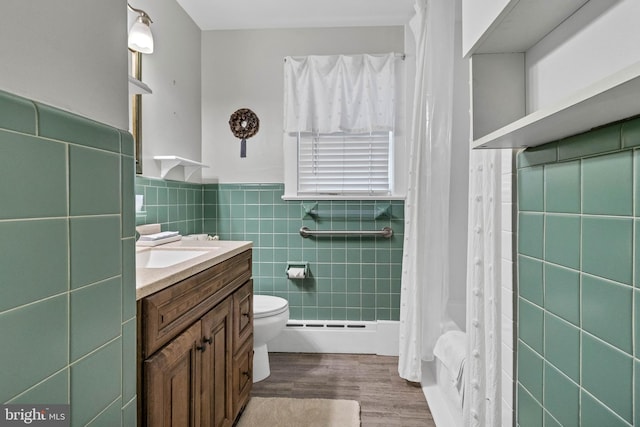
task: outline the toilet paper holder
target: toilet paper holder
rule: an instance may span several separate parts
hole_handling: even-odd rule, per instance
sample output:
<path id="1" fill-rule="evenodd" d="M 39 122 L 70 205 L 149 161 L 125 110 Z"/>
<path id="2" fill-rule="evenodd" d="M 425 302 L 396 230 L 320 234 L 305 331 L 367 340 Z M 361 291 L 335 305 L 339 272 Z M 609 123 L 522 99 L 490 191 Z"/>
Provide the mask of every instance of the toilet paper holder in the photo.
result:
<path id="1" fill-rule="evenodd" d="M 287 267 L 285 271 L 285 275 L 286 275 L 288 279 L 298 280 L 307 278 L 309 271 L 309 262 L 287 262 Z"/>

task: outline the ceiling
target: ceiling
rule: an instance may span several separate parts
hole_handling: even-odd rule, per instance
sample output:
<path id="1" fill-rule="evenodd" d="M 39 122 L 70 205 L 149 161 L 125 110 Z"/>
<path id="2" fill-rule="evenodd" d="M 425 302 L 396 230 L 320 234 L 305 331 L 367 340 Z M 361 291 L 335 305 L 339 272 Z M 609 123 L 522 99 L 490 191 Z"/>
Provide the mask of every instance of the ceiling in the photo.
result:
<path id="1" fill-rule="evenodd" d="M 404 25 L 413 14 L 413 0 L 176 0 L 202 30 L 239 29 L 296 28 L 324 27 Z"/>

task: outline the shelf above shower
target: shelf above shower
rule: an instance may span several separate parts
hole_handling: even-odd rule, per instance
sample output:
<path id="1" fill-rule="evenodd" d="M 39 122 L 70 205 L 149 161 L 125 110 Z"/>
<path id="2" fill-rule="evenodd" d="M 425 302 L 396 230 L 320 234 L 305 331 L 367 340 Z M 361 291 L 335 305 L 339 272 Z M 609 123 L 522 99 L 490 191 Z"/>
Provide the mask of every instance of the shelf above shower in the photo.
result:
<path id="1" fill-rule="evenodd" d="M 640 94 L 640 63 L 636 63 L 595 83 L 588 87 L 575 93 L 554 105 L 531 113 L 473 141 L 472 148 L 519 148 L 532 147 L 591 130 L 596 127 L 631 117 L 640 114 L 640 105 L 638 101 Z"/>
<path id="2" fill-rule="evenodd" d="M 463 33 L 463 48 L 465 57 L 476 54 L 515 52 L 524 52 L 534 45 L 550 32 L 582 7 L 589 0 L 565 0 L 561 2 L 555 2 L 551 5 L 539 0 L 463 0 L 463 22 L 465 31 Z"/>
<path id="3" fill-rule="evenodd" d="M 596 48 L 591 55 L 580 55 L 582 46 L 590 46 L 590 40 L 598 38 L 605 46 L 608 41 L 620 51 L 626 51 L 624 46 L 618 46 L 620 40 L 610 36 L 610 29 L 627 24 L 615 2 L 596 2 L 585 0 L 571 0 L 549 3 L 538 0 L 462 0 L 462 48 L 464 57 L 470 58 L 472 148 L 505 149 L 533 147 L 589 131 L 597 127 L 640 115 L 640 68 L 639 55 L 630 53 L 616 62 Z M 563 80 L 571 80 L 572 71 L 580 74 L 587 66 L 589 71 L 584 79 L 564 87 Z M 609 21 L 597 24 L 591 20 L 606 15 L 610 15 Z M 600 67 L 600 63 L 615 64 Z"/>

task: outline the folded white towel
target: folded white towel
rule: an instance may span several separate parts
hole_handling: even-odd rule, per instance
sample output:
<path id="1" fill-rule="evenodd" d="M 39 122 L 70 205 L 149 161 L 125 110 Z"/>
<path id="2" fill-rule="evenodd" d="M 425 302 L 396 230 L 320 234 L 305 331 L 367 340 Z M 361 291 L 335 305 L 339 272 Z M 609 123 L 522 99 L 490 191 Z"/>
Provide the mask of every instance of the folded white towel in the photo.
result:
<path id="1" fill-rule="evenodd" d="M 436 342 L 434 349 L 434 356 L 438 358 L 450 373 L 453 382 L 460 393 L 463 387 L 464 378 L 463 374 L 466 356 L 466 335 L 463 331 L 453 330 L 447 332 L 440 336 Z"/>
<path id="2" fill-rule="evenodd" d="M 139 241 L 154 241 L 168 238 L 173 237 L 179 235 L 179 231 L 164 231 L 166 232 L 161 232 L 152 234 L 142 235 L 140 236 Z"/>

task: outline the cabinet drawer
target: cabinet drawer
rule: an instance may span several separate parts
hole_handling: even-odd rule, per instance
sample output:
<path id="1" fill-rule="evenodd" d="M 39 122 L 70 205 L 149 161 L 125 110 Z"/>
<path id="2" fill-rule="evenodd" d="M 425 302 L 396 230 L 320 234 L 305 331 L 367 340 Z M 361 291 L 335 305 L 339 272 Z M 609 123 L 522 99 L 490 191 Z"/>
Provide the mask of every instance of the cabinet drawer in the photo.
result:
<path id="1" fill-rule="evenodd" d="M 142 345 L 143 358 L 148 357 L 178 334 L 200 318 L 204 314 L 240 286 L 251 278 L 251 251 L 246 251 L 208 269 L 194 275 L 152 295 L 143 299 L 140 306 L 139 320 L 141 324 L 141 331 L 144 338 Z"/>
<path id="2" fill-rule="evenodd" d="M 253 284 L 252 280 L 250 280 L 233 294 L 233 306 L 234 317 L 233 322 L 233 331 L 234 353 L 238 351 L 241 347 L 253 333 Z"/>

